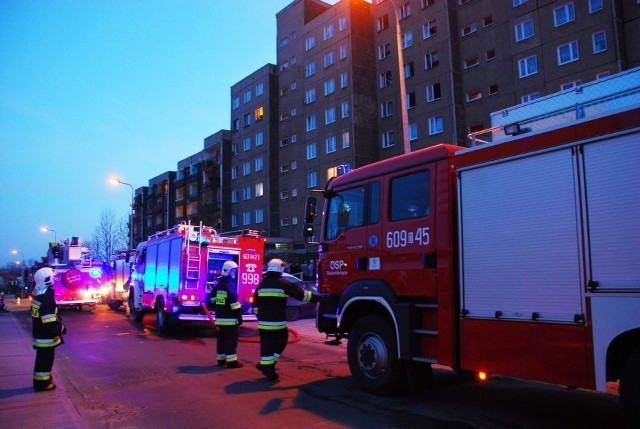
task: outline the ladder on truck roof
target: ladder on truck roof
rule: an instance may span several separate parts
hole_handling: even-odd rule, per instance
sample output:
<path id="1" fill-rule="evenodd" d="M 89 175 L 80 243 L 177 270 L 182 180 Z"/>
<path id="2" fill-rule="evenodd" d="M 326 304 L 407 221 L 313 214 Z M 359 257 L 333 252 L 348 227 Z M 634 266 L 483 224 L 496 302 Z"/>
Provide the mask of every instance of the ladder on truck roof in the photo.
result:
<path id="1" fill-rule="evenodd" d="M 191 225 L 191 221 L 187 224 L 186 245 L 186 280 L 197 280 L 199 275 L 202 253 L 202 247 L 199 239 L 203 226 L 201 221 L 199 225 Z"/>

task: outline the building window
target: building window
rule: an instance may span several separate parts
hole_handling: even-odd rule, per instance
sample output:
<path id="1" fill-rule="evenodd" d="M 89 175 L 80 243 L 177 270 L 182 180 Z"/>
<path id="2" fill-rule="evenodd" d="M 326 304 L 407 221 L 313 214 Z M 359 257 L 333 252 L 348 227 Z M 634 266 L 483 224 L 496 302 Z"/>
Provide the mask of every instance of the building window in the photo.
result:
<path id="1" fill-rule="evenodd" d="M 393 131 L 389 131 L 382 133 L 382 148 L 387 148 L 391 147 L 395 145 L 395 135 Z"/>
<path id="2" fill-rule="evenodd" d="M 407 109 L 411 109 L 416 107 L 416 99 L 415 92 L 411 92 L 406 94 L 406 107 Z"/>
<path id="3" fill-rule="evenodd" d="M 346 17 L 342 16 L 340 16 L 338 21 L 339 27 L 339 31 L 344 31 L 347 27 L 347 21 Z"/>
<path id="4" fill-rule="evenodd" d="M 435 67 L 439 64 L 439 58 L 438 51 L 434 51 L 425 55 L 425 70 L 429 70 L 434 68 Z"/>
<path id="5" fill-rule="evenodd" d="M 593 53 L 595 54 L 603 52 L 607 50 L 607 46 L 606 31 L 600 31 L 592 35 L 592 39 Z"/>
<path id="6" fill-rule="evenodd" d="M 579 60 L 579 56 L 578 41 L 572 41 L 572 42 L 562 45 L 557 48 L 558 65 L 562 65 Z"/>
<path id="7" fill-rule="evenodd" d="M 557 27 L 565 24 L 575 20 L 575 10 L 573 2 L 569 2 L 558 8 L 554 9 L 553 13 L 554 19 L 554 25 Z"/>
<path id="8" fill-rule="evenodd" d="M 534 93 L 527 94 L 521 97 L 521 101 L 522 103 L 526 103 L 540 98 L 541 96 L 542 95 L 538 92 L 532 92 Z"/>
<path id="9" fill-rule="evenodd" d="M 247 127 L 251 125 L 251 114 L 249 113 L 244 115 L 244 127 Z"/>
<path id="10" fill-rule="evenodd" d="M 498 84 L 491 84 L 490 86 L 489 84 L 488 93 L 490 95 L 494 95 L 498 93 Z"/>
<path id="11" fill-rule="evenodd" d="M 435 2 L 435 0 L 422 0 L 420 1 L 421 5 L 422 10 L 423 9 L 427 7 L 432 6 Z"/>
<path id="12" fill-rule="evenodd" d="M 243 200 L 249 200 L 251 197 L 251 187 L 249 186 L 245 186 L 243 189 Z"/>
<path id="13" fill-rule="evenodd" d="M 437 31 L 436 20 L 433 20 L 429 22 L 424 24 L 423 25 L 423 39 L 427 39 L 433 36 L 435 36 Z"/>
<path id="14" fill-rule="evenodd" d="M 251 223 L 251 213 L 247 211 L 245 212 L 243 212 L 243 226 L 247 226 L 248 225 Z"/>
<path id="15" fill-rule="evenodd" d="M 517 7 L 521 5 L 526 3 L 529 0 L 513 0 L 512 3 L 513 7 Z"/>
<path id="16" fill-rule="evenodd" d="M 429 130 L 429 135 L 433 135 L 438 134 L 443 132 L 443 118 L 440 116 L 435 116 L 437 117 L 433 117 L 429 118 L 428 122 Z"/>
<path id="17" fill-rule="evenodd" d="M 315 159 L 317 155 L 317 146 L 315 142 L 307 144 L 306 150 L 307 156 L 307 160 Z"/>
<path id="18" fill-rule="evenodd" d="M 308 51 L 315 47 L 315 36 L 310 36 L 305 39 L 305 51 Z"/>
<path id="19" fill-rule="evenodd" d="M 239 194 L 238 190 L 232 190 L 231 195 L 231 202 L 234 203 L 238 203 L 239 201 Z"/>
<path id="20" fill-rule="evenodd" d="M 331 108 L 325 110 L 325 124 L 335 123 L 336 119 L 336 111 L 335 107 L 331 107 Z"/>
<path id="21" fill-rule="evenodd" d="M 464 37 L 476 32 L 477 30 L 477 24 L 474 22 L 466 26 L 464 26 L 461 30 L 461 36 Z"/>
<path id="22" fill-rule="evenodd" d="M 231 223 L 234 228 L 239 226 L 238 223 L 238 218 L 236 214 L 232 214 L 231 217 Z"/>
<path id="23" fill-rule="evenodd" d="M 471 102 L 479 100 L 482 98 L 482 92 L 478 90 L 474 90 L 466 93 L 466 100 L 467 102 Z"/>
<path id="24" fill-rule="evenodd" d="M 381 60 L 391 55 L 391 50 L 390 43 L 386 43 L 378 46 L 378 60 Z"/>
<path id="25" fill-rule="evenodd" d="M 464 68 L 467 69 L 479 65 L 479 57 L 477 56 L 471 56 L 473 57 L 469 57 L 464 60 Z"/>
<path id="26" fill-rule="evenodd" d="M 264 134 L 261 130 L 260 132 L 257 132 L 255 136 L 255 146 L 257 147 L 263 145 L 264 141 Z"/>
<path id="27" fill-rule="evenodd" d="M 412 15 L 411 14 L 411 8 L 410 3 L 405 3 L 405 4 L 398 7 L 398 16 L 400 20 L 407 18 Z"/>
<path id="28" fill-rule="evenodd" d="M 251 163 L 247 161 L 243 163 L 243 176 L 246 176 L 250 174 L 251 172 Z"/>
<path id="29" fill-rule="evenodd" d="M 332 51 L 325 54 L 324 61 L 324 66 L 325 68 L 329 67 L 334 64 L 335 58 L 334 60 L 334 55 L 333 51 Z"/>
<path id="30" fill-rule="evenodd" d="M 589 13 L 593 13 L 598 11 L 603 10 L 603 0 L 588 0 L 588 5 Z"/>
<path id="31" fill-rule="evenodd" d="M 342 90 L 348 86 L 348 72 L 344 72 L 340 74 L 340 86 Z"/>
<path id="32" fill-rule="evenodd" d="M 534 22 L 532 18 L 523 22 L 516 24 L 514 28 L 515 32 L 515 37 L 517 43 L 528 38 L 533 37 L 535 33 L 534 28 Z"/>
<path id="33" fill-rule="evenodd" d="M 393 106 L 392 101 L 387 101 L 382 103 L 381 103 L 380 107 L 381 109 L 380 114 L 381 118 L 384 118 L 389 117 L 393 115 Z"/>
<path id="34" fill-rule="evenodd" d="M 402 37 L 402 45 L 403 49 L 405 49 L 412 46 L 413 44 L 413 39 L 412 32 L 409 31 L 409 32 L 403 34 Z"/>
<path id="35" fill-rule="evenodd" d="M 492 25 L 493 25 L 493 19 L 492 15 L 488 15 L 483 18 L 483 27 L 488 27 Z"/>
<path id="36" fill-rule="evenodd" d="M 246 151 L 250 150 L 251 148 L 251 138 L 249 137 L 245 137 L 243 141 L 243 150 Z"/>
<path id="37" fill-rule="evenodd" d="M 413 62 L 409 62 L 409 63 L 404 64 L 404 75 L 405 79 L 407 79 L 414 76 L 415 74 L 414 64 Z"/>
<path id="38" fill-rule="evenodd" d="M 232 130 L 234 131 L 238 131 L 240 127 L 240 120 L 238 119 L 234 119 L 232 123 Z"/>
<path id="39" fill-rule="evenodd" d="M 316 101 L 316 89 L 314 88 L 309 88 L 309 89 L 305 91 L 305 104 L 310 104 Z"/>
<path id="40" fill-rule="evenodd" d="M 265 107 L 261 106 L 255 109 L 255 120 L 258 121 L 263 119 L 264 113 L 264 108 Z"/>
<path id="41" fill-rule="evenodd" d="M 326 154 L 328 154 L 336 151 L 337 149 L 337 140 L 335 136 L 331 136 L 333 137 L 328 137 L 325 141 Z"/>
<path id="42" fill-rule="evenodd" d="M 240 106 L 240 98 L 238 97 L 234 97 L 232 101 L 232 110 L 235 110 L 239 108 Z"/>
<path id="43" fill-rule="evenodd" d="M 288 146 L 289 142 L 289 138 L 286 137 L 280 140 L 280 147 L 284 147 Z"/>
<path id="44" fill-rule="evenodd" d="M 325 26 L 323 30 L 323 40 L 327 40 L 334 36 L 334 28 L 333 24 L 328 24 L 330 25 Z"/>
<path id="45" fill-rule="evenodd" d="M 246 103 L 250 101 L 252 96 L 252 94 L 251 90 L 248 90 L 244 92 L 243 102 Z"/>
<path id="46" fill-rule="evenodd" d="M 264 209 L 260 208 L 255 210 L 255 222 L 258 223 L 262 223 L 264 220 Z"/>
<path id="47" fill-rule="evenodd" d="M 330 79 L 330 80 L 325 81 L 324 86 L 324 95 L 327 96 L 335 92 L 335 81 L 334 79 Z"/>
<path id="48" fill-rule="evenodd" d="M 350 144 L 350 133 L 347 131 L 342 133 L 342 148 L 344 149 L 349 148 Z"/>
<path id="49" fill-rule="evenodd" d="M 350 106 L 348 101 L 345 101 L 341 103 L 341 118 L 344 118 L 342 119 L 349 117 L 350 111 Z"/>
<path id="50" fill-rule="evenodd" d="M 603 72 L 596 74 L 596 80 L 599 80 L 607 77 L 610 76 L 611 73 L 608 71 L 604 71 L 606 72 Z M 639 1 L 640 3 L 640 0 L 638 0 Z"/>
<path id="51" fill-rule="evenodd" d="M 262 171 L 264 167 L 264 162 L 263 157 L 259 157 L 255 159 L 255 172 Z"/>
<path id="52" fill-rule="evenodd" d="M 496 55 L 495 49 L 491 48 L 493 49 L 488 49 L 485 53 L 485 59 L 486 61 L 490 61 L 495 59 Z"/>
<path id="53" fill-rule="evenodd" d="M 316 116 L 314 115 L 312 115 L 306 118 L 306 130 L 307 132 L 312 131 L 316 129 Z"/>
<path id="54" fill-rule="evenodd" d="M 519 75 L 520 79 L 537 73 L 538 69 L 537 68 L 537 58 L 535 55 L 520 60 L 518 61 Z"/>
<path id="55" fill-rule="evenodd" d="M 263 94 L 264 92 L 264 84 L 262 83 L 260 83 L 256 85 L 255 90 L 256 96 L 259 96 Z"/>
<path id="56" fill-rule="evenodd" d="M 307 174 L 307 186 L 308 188 L 312 188 L 317 186 L 317 172 L 311 172 Z"/>
<path id="57" fill-rule="evenodd" d="M 378 32 L 382 31 L 388 28 L 389 26 L 389 19 L 387 14 L 385 14 L 377 19 L 376 24 L 376 28 Z"/>
<path id="58" fill-rule="evenodd" d="M 306 78 L 313 76 L 315 73 L 315 62 L 310 62 L 312 63 L 308 63 L 305 67 L 305 77 L 308 77 Z"/>
<path id="59" fill-rule="evenodd" d="M 388 71 L 379 75 L 379 85 L 380 89 L 388 87 L 391 85 L 391 71 Z"/>
<path id="60" fill-rule="evenodd" d="M 428 103 L 432 102 L 441 98 L 441 90 L 440 83 L 438 82 L 433 84 L 426 87 L 426 99 Z"/>
<path id="61" fill-rule="evenodd" d="M 348 54 L 347 44 L 344 44 L 339 47 L 339 59 L 342 60 L 346 59 Z"/>
<path id="62" fill-rule="evenodd" d="M 231 173 L 232 179 L 237 179 L 239 176 L 239 167 L 236 165 L 231 168 Z"/>
<path id="63" fill-rule="evenodd" d="M 413 141 L 418 139 L 418 128 L 417 123 L 410 123 L 409 126 L 408 132 L 410 141 Z"/>
<path id="64" fill-rule="evenodd" d="M 560 91 L 568 91 L 573 90 L 580 86 L 582 83 L 581 79 L 576 81 L 574 81 L 563 84 L 560 87 Z"/>

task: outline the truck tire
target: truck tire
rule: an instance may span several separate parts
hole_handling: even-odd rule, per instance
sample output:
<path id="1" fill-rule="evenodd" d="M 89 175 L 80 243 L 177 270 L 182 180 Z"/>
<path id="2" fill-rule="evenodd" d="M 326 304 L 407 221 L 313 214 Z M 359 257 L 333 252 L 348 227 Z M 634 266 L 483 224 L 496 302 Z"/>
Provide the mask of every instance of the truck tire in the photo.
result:
<path id="1" fill-rule="evenodd" d="M 161 332 L 167 332 L 170 324 L 168 315 L 164 308 L 165 307 L 165 303 L 163 298 L 160 296 L 156 302 L 156 325 L 157 329 Z"/>
<path id="2" fill-rule="evenodd" d="M 131 291 L 128 296 L 128 301 L 127 299 L 129 310 L 129 312 L 132 320 L 137 323 L 141 323 L 143 319 L 144 314 L 145 313 L 141 310 L 136 309 L 135 304 L 134 293 L 135 292 Z"/>
<path id="3" fill-rule="evenodd" d="M 629 357 L 623 369 L 620 380 L 619 389 L 620 401 L 626 417 L 631 426 L 629 427 L 640 427 L 640 348 L 637 348 Z"/>
<path id="4" fill-rule="evenodd" d="M 351 374 L 359 385 L 365 390 L 380 395 L 386 395 L 396 392 L 404 382 L 406 373 L 402 364 L 397 355 L 395 334 L 390 325 L 384 318 L 374 315 L 368 315 L 358 320 L 353 327 L 349 335 L 347 350 L 348 362 Z"/>

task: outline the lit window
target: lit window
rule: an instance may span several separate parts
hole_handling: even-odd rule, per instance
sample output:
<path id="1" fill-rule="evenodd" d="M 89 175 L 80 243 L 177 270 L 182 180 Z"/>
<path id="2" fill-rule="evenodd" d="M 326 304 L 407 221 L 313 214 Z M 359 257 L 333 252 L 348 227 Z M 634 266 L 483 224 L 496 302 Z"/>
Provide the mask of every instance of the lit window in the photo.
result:
<path id="1" fill-rule="evenodd" d="M 256 108 L 255 113 L 255 120 L 257 121 L 262 119 L 264 115 L 264 107 L 260 106 L 261 107 Z"/>

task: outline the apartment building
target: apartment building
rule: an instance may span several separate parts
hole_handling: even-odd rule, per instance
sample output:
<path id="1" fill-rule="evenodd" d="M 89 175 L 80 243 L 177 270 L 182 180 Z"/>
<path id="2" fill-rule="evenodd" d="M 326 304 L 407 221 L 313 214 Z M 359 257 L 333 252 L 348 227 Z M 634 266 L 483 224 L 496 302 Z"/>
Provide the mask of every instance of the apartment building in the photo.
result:
<path id="1" fill-rule="evenodd" d="M 320 0 L 295 0 L 277 14 L 277 64 L 263 67 L 232 86 L 229 151 L 220 143 L 221 156 L 212 164 L 218 166 L 220 182 L 204 184 L 199 165 L 206 157 L 182 160 L 168 196 L 174 206 L 168 208 L 169 223 L 185 220 L 219 219 L 223 230 L 253 228 L 265 231 L 273 251 L 300 261 L 313 258 L 313 249 L 306 250 L 302 237 L 304 200 L 310 190 L 322 188 L 344 163 L 352 168 L 442 142 L 468 145 L 467 133 L 490 127 L 490 113 L 623 71 L 640 65 L 640 0 L 607 1 L 603 0 L 342 0 L 332 6 Z M 145 230 L 161 225 L 161 213 L 138 212 L 138 206 L 164 189 L 150 182 L 150 195 L 136 194 L 135 229 L 143 217 Z M 208 189 L 213 189 L 213 205 L 203 202 Z"/>

